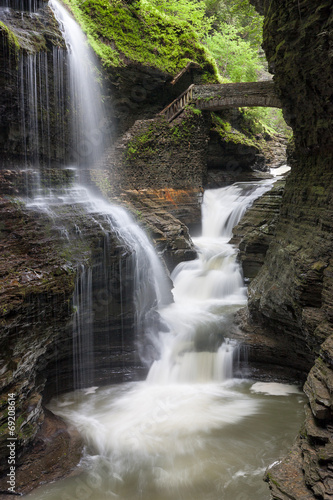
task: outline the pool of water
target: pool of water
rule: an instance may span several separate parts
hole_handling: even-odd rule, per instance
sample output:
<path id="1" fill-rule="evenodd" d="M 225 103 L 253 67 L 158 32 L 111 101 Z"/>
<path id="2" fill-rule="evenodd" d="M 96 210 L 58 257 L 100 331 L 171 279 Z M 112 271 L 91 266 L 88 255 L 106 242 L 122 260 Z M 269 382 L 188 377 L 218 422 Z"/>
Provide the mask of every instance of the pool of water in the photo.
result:
<path id="1" fill-rule="evenodd" d="M 142 499 L 149 500 L 266 500 L 270 497 L 268 486 L 263 480 L 264 472 L 269 465 L 282 458 L 290 447 L 303 421 L 305 398 L 297 387 L 283 384 L 260 383 L 247 380 L 233 379 L 223 383 L 173 384 L 159 385 L 146 382 L 141 382 L 101 388 L 92 388 L 64 395 L 51 402 L 50 409 L 77 427 L 86 441 L 86 449 L 78 470 L 79 475 L 40 488 L 26 497 L 32 500 L 109 500 L 115 498 L 126 500 Z"/>

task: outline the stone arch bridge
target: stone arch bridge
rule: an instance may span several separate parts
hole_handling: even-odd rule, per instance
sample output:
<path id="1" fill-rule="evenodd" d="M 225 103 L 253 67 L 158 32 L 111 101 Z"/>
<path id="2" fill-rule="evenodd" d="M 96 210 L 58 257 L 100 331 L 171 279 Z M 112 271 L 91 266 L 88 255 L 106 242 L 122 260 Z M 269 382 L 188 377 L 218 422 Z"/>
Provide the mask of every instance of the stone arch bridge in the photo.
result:
<path id="1" fill-rule="evenodd" d="M 203 111 L 216 111 L 229 108 L 248 107 L 271 107 L 282 108 L 281 102 L 275 90 L 275 85 L 273 81 L 263 81 L 259 82 L 232 83 L 224 84 L 198 85 L 192 85 L 182 94 L 159 113 L 165 116 L 169 122 L 178 116 L 183 110 L 187 104 L 193 103 L 199 109 Z"/>

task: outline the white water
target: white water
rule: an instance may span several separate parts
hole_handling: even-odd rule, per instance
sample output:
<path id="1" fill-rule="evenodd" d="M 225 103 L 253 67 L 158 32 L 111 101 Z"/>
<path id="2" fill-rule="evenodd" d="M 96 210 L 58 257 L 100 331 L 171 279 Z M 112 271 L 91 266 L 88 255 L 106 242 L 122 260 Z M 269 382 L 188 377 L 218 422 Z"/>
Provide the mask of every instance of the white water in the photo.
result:
<path id="1" fill-rule="evenodd" d="M 49 5 L 57 18 L 67 46 L 67 50 L 54 46 L 52 54 L 23 55 L 19 62 L 19 85 L 20 107 L 25 165 L 33 163 L 33 176 L 27 168 L 27 207 L 43 211 L 50 217 L 53 231 L 57 231 L 64 244 L 64 253 L 72 253 L 77 243 L 79 268 L 73 299 L 73 370 L 74 388 L 80 388 L 92 384 L 96 375 L 95 360 L 97 327 L 95 319 L 96 315 L 105 332 L 106 342 L 110 335 L 107 330 L 114 310 L 120 307 L 122 316 L 126 319 L 126 307 L 131 309 L 127 316 L 131 322 L 131 311 L 135 309 L 133 328 L 137 336 L 138 349 L 143 359 L 150 364 L 152 359 L 140 350 L 144 336 L 156 328 L 156 311 L 159 305 L 167 301 L 167 280 L 162 266 L 148 238 L 125 209 L 111 204 L 95 196 L 83 185 L 75 184 L 70 188 L 50 187 L 47 176 L 49 172 L 45 167 L 45 158 L 52 165 L 51 160 L 58 160 L 57 144 L 62 151 L 67 143 L 72 143 L 72 156 L 77 168 L 71 163 L 66 165 L 78 182 L 82 181 L 85 167 L 92 167 L 101 153 L 108 129 L 103 110 L 101 89 L 97 77 L 95 59 L 80 28 L 67 11 L 57 0 L 50 0 Z M 87 231 L 86 223 L 94 228 L 97 234 L 95 243 L 102 239 L 103 256 L 92 257 L 87 264 L 85 253 L 91 244 L 84 241 L 84 235 Z M 110 236 L 116 234 L 124 250 L 118 266 L 112 260 L 114 240 Z M 37 7 L 37 2 L 19 2 L 16 7 Z M 72 139 L 68 134 L 65 122 L 69 119 L 72 126 Z M 119 327 L 121 337 L 119 351 L 124 347 L 123 336 L 123 323 Z M 50 120 L 56 133 L 56 143 L 50 136 Z M 79 221 L 74 229 L 71 219 Z M 53 101 L 56 112 L 49 107 Z M 113 295 L 121 297 L 111 302 Z M 122 296 L 124 288 L 127 296 Z M 107 358 L 108 351 L 102 354 Z M 68 244 L 72 250 L 65 249 Z"/>
<path id="2" fill-rule="evenodd" d="M 33 500 L 80 500 L 84 498 L 134 500 L 208 500 L 266 500 L 269 496 L 268 486 L 263 482 L 262 477 L 267 466 L 284 455 L 297 432 L 303 415 L 304 398 L 300 393 L 288 395 L 269 396 L 251 392 L 252 383 L 234 380 L 227 383 L 183 384 L 153 385 L 143 382 L 89 390 L 65 395 L 52 403 L 51 409 L 76 426 L 80 431 L 87 445 L 87 452 L 81 464 L 82 475 L 40 489 L 28 496 Z M 281 395 L 284 390 L 284 384 L 279 384 Z"/>
<path id="3" fill-rule="evenodd" d="M 85 498 L 135 500 L 139 499 L 152 500 L 207 500 L 267 500 L 268 490 L 262 479 L 265 468 L 284 453 L 295 435 L 302 417 L 302 397 L 296 387 L 279 384 L 262 384 L 232 379 L 232 366 L 237 347 L 235 343 L 226 339 L 233 312 L 246 302 L 246 293 L 234 249 L 228 244 L 231 218 L 237 223 L 243 208 L 270 187 L 271 181 L 258 184 L 241 184 L 206 193 L 203 208 L 203 231 L 206 235 L 195 240 L 201 256 L 195 261 L 181 264 L 174 272 L 174 303 L 163 307 L 160 301 L 160 313 L 169 327 L 168 331 L 149 337 L 155 348 L 160 351 L 160 359 L 154 362 L 146 381 L 105 388 L 91 388 L 63 396 L 52 402 L 51 409 L 62 416 L 79 429 L 87 445 L 87 452 L 81 464 L 83 473 L 79 479 L 69 479 L 54 486 L 45 487 L 30 496 L 35 500 L 69 500 Z M 211 220 L 209 214 L 220 211 L 225 224 Z M 107 204 L 104 209 L 107 214 L 109 209 Z"/>
<path id="4" fill-rule="evenodd" d="M 107 121 L 104 115 L 103 104 L 100 85 L 98 81 L 97 65 L 97 58 L 89 47 L 86 38 L 81 29 L 68 12 L 57 0 L 50 0 L 49 3 L 59 23 L 67 46 L 70 78 L 70 95 L 73 145 L 75 161 L 80 165 L 84 164 L 92 166 L 100 156 L 104 146 L 105 134 L 107 130 Z"/>
<path id="5" fill-rule="evenodd" d="M 174 286 L 173 294 L 175 302 L 161 311 L 162 316 L 171 331 L 165 333 L 161 333 L 157 339 L 151 339 L 161 354 L 161 359 L 155 362 L 151 368 L 147 379 L 148 383 L 198 383 L 225 380 L 231 378 L 233 362 L 239 351 L 235 342 L 228 340 L 228 328 L 234 312 L 246 303 L 246 289 L 244 285 L 241 269 L 236 259 L 235 249 L 228 243 L 232 235 L 232 229 L 255 199 L 260 196 L 272 186 L 272 179 L 258 183 L 240 183 L 224 188 L 205 192 L 202 209 L 202 236 L 193 240 L 200 256 L 197 260 L 181 263 L 172 274 Z"/>
<path id="6" fill-rule="evenodd" d="M 46 55 L 41 62 L 34 55 L 21 60 L 21 98 L 22 122 L 30 130 L 24 146 L 27 158 L 34 150 L 35 183 L 26 206 L 46 212 L 64 242 L 64 248 L 68 242 L 73 247 L 76 240 L 80 248 L 90 246 L 82 241 L 84 231 L 80 224 L 86 225 L 85 218 L 90 221 L 103 238 L 103 256 L 80 266 L 73 299 L 74 316 L 73 321 L 74 387 L 81 388 L 94 382 L 94 359 L 96 328 L 95 319 L 96 311 L 106 326 L 111 321 L 112 293 L 121 293 L 123 288 L 134 297 L 120 297 L 120 308 L 133 300 L 135 311 L 135 330 L 139 352 L 143 360 L 150 364 L 152 359 L 141 348 L 144 337 L 155 330 L 157 307 L 167 300 L 167 280 L 161 263 L 148 238 L 124 208 L 110 204 L 95 196 L 84 186 L 77 184 L 70 188 L 48 189 L 41 185 L 39 158 L 40 144 L 46 144 L 48 151 L 42 152 L 46 158 L 50 156 L 48 61 Z M 49 5 L 57 18 L 67 46 L 68 54 L 62 49 L 53 50 L 54 98 L 59 123 L 57 138 L 60 144 L 64 143 L 66 134 L 65 126 L 66 102 L 70 103 L 70 117 L 72 125 L 72 139 L 75 161 L 81 167 L 92 166 L 102 152 L 107 125 L 103 111 L 101 90 L 96 73 L 96 61 L 79 26 L 57 0 L 50 0 Z M 126 265 L 119 265 L 118 290 L 114 289 L 116 279 L 113 273 L 114 264 L 110 263 L 111 248 L 110 236 L 115 234 L 126 250 L 121 259 Z M 79 221 L 74 233 L 68 222 L 71 212 Z M 46 109 L 43 120 L 38 119 L 40 109 Z M 81 178 L 80 168 L 75 169 L 76 177 Z M 68 83 L 65 70 L 68 65 L 69 75 Z M 129 282 L 129 286 L 122 285 Z"/>
<path id="7" fill-rule="evenodd" d="M 156 316 L 158 308 L 169 302 L 169 285 L 164 268 L 148 237 L 124 208 L 109 203 L 95 196 L 85 186 L 75 185 L 73 187 L 57 191 L 51 190 L 48 195 L 37 196 L 26 205 L 30 208 L 45 212 L 52 221 L 53 226 L 64 239 L 64 249 L 67 243 L 72 247 L 84 241 L 83 233 L 90 226 L 103 237 L 104 245 L 102 256 L 88 265 L 81 264 L 73 298 L 74 318 L 73 317 L 74 388 L 86 387 L 94 382 L 94 343 L 96 332 L 95 314 L 104 315 L 104 323 L 109 324 L 112 319 L 112 296 L 119 291 L 114 289 L 114 266 L 109 257 L 113 251 L 110 236 L 115 234 L 118 242 L 124 244 L 125 254 L 118 257 L 126 264 L 118 267 L 125 270 L 116 279 L 118 288 L 123 289 L 123 283 L 130 281 L 131 285 L 124 288 L 132 297 L 124 297 L 124 302 L 134 301 L 130 308 L 135 310 L 135 322 L 134 327 L 137 339 L 137 348 L 142 361 L 150 365 L 152 361 L 146 340 L 156 335 Z M 72 217 L 77 221 L 74 234 L 72 225 L 68 227 L 68 217 Z M 82 231 L 79 224 L 83 224 Z"/>

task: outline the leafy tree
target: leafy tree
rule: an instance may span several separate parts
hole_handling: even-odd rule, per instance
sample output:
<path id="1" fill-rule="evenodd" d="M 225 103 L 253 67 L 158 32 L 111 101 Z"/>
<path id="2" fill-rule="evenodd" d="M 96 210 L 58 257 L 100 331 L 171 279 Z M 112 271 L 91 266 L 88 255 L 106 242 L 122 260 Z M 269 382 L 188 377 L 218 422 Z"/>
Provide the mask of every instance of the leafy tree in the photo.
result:
<path id="1" fill-rule="evenodd" d="M 206 0 L 206 9 L 207 15 L 214 18 L 213 25 L 217 31 L 219 28 L 220 24 L 226 23 L 235 27 L 242 32 L 241 36 L 250 42 L 251 46 L 258 47 L 262 44 L 262 33 L 263 17 L 258 14 L 253 6 L 249 2 L 249 0 Z"/>
<path id="2" fill-rule="evenodd" d="M 149 9 L 154 8 L 160 12 L 164 13 L 167 15 L 179 18 L 181 20 L 186 21 L 194 28 L 200 39 L 203 39 L 207 34 L 211 28 L 214 18 L 212 17 L 208 17 L 206 13 L 206 4 L 204 0 L 141 0 L 141 8 L 150 10 Z"/>
<path id="3" fill-rule="evenodd" d="M 258 50 L 252 47 L 250 43 L 240 35 L 239 29 L 229 24 L 224 23 L 220 25 L 220 32 L 216 32 L 206 38 L 205 42 L 216 61 L 222 77 L 228 78 L 234 82 L 249 81 L 255 81 L 257 78 L 257 73 L 261 67 L 261 62 L 258 54 Z"/>
<path id="4" fill-rule="evenodd" d="M 140 7 L 148 12 L 155 9 L 166 16 L 175 17 L 190 24 L 197 34 L 199 39 L 205 44 L 217 62 L 222 76 L 236 82 L 243 81 L 252 81 L 257 79 L 257 74 L 262 65 L 259 55 L 259 49 L 261 41 L 262 20 L 247 0 L 141 0 Z"/>

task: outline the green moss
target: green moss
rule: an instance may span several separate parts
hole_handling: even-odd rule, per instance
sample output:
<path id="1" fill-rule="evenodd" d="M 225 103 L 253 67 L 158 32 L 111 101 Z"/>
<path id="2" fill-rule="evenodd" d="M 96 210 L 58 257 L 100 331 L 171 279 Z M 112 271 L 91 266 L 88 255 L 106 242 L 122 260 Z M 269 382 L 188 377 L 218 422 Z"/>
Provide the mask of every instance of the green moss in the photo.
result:
<path id="1" fill-rule="evenodd" d="M 153 121 L 146 130 L 137 135 L 127 144 L 127 148 L 125 154 L 125 159 L 129 161 L 144 157 L 157 155 L 160 148 L 164 150 L 167 144 L 171 147 L 180 146 L 182 142 L 188 144 L 191 140 L 194 131 L 197 125 L 197 121 L 201 115 L 201 111 L 197 110 L 193 106 L 188 106 L 185 111 L 185 116 L 178 122 L 175 121 L 170 124 L 163 118 Z"/>
<path id="2" fill-rule="evenodd" d="M 139 156 L 153 155 L 157 153 L 156 147 L 155 136 L 157 128 L 155 124 L 151 124 L 148 129 L 148 130 L 136 136 L 133 140 L 128 143 L 126 153 L 126 158 L 129 160 L 133 160 Z"/>
<path id="3" fill-rule="evenodd" d="M 9 52 L 10 56 L 14 57 L 17 61 L 18 57 L 18 54 L 20 49 L 20 45 L 18 40 L 15 34 L 1 21 L 0 22 L 0 36 L 4 41 L 5 45 L 6 45 Z"/>
<path id="4" fill-rule="evenodd" d="M 94 50 L 106 66 L 114 66 L 125 65 L 129 60 L 157 68 L 168 73 L 175 74 L 185 67 L 189 62 L 194 61 L 200 64 L 207 81 L 217 81 L 219 77 L 216 63 L 206 48 L 200 42 L 196 34 L 188 23 L 162 14 L 153 8 L 149 10 L 141 8 L 140 1 L 129 5 L 125 1 L 117 0 L 64 0 L 71 9 L 87 35 L 89 42 Z"/>
<path id="5" fill-rule="evenodd" d="M 212 112 L 212 122 L 214 129 L 226 143 L 240 144 L 251 147 L 258 148 L 258 144 L 248 136 L 232 127 L 229 123 L 223 120 L 219 116 Z"/>
<path id="6" fill-rule="evenodd" d="M 275 480 L 270 472 L 267 472 L 266 474 L 267 482 L 271 482 L 273 484 L 279 489 L 280 489 L 280 484 Z"/>
<path id="7" fill-rule="evenodd" d="M 187 107 L 191 110 L 194 115 L 198 115 L 198 116 L 202 114 L 202 112 L 199 108 L 198 110 L 194 105 L 190 105 Z"/>

